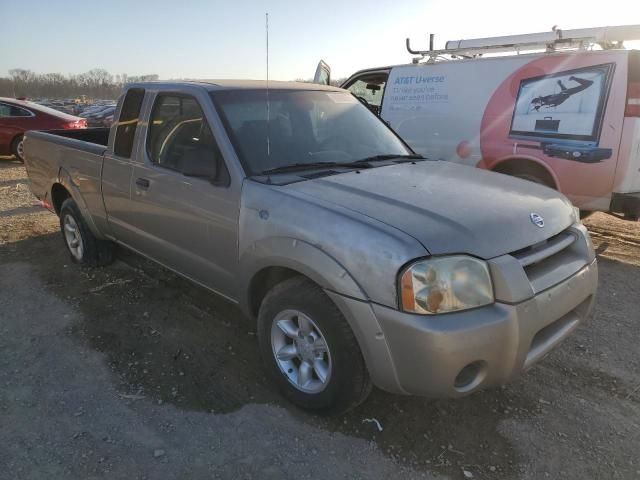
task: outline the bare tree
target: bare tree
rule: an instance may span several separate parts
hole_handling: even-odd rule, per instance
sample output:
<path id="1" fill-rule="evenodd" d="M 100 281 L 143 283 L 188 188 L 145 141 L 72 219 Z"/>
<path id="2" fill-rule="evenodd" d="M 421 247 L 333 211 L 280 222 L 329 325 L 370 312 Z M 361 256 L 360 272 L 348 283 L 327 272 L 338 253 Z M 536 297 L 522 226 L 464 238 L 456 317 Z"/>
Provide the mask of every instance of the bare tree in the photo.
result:
<path id="1" fill-rule="evenodd" d="M 16 68 L 9 71 L 9 77 L 0 77 L 0 96 L 38 98 L 75 98 L 81 95 L 85 95 L 89 98 L 98 99 L 116 99 L 123 87 L 127 83 L 159 80 L 158 74 L 153 74 L 134 76 L 130 76 L 126 74 L 113 75 L 106 70 L 97 68 L 78 75 L 65 75 L 58 73 L 37 74 L 29 70 Z"/>

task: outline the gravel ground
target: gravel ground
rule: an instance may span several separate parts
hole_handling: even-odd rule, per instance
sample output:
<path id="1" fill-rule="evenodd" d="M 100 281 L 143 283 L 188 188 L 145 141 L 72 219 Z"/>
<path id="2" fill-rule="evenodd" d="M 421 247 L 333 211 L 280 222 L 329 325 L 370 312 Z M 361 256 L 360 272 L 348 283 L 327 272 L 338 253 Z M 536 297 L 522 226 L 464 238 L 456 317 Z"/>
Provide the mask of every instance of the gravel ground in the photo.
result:
<path id="1" fill-rule="evenodd" d="M 115 264 L 104 269 L 84 270 L 71 263 L 64 249 L 55 216 L 34 206 L 22 165 L 0 159 L 0 450 L 0 479 L 174 478 L 285 479 L 302 478 L 601 479 L 640 478 L 640 328 L 640 225 L 598 213 L 587 220 L 600 256 L 600 288 L 594 318 L 532 370 L 508 386 L 479 393 L 458 401 L 441 401 L 395 396 L 376 390 L 365 404 L 342 418 L 314 418 L 284 403 L 262 372 L 254 328 L 232 305 L 133 254 L 121 251 Z M 364 419 L 378 419 L 383 431 Z"/>

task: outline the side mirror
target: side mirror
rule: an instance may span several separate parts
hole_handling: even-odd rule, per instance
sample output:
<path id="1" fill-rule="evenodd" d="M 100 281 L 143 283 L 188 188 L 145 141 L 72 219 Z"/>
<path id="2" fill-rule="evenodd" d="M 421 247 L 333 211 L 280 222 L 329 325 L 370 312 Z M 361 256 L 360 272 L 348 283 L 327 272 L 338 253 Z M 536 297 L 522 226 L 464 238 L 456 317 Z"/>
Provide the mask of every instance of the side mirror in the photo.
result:
<path id="1" fill-rule="evenodd" d="M 181 162 L 181 169 L 184 176 L 208 178 L 212 180 L 216 178 L 218 172 L 217 165 L 218 160 L 210 149 L 203 148 L 198 148 L 186 151 L 182 157 Z"/>

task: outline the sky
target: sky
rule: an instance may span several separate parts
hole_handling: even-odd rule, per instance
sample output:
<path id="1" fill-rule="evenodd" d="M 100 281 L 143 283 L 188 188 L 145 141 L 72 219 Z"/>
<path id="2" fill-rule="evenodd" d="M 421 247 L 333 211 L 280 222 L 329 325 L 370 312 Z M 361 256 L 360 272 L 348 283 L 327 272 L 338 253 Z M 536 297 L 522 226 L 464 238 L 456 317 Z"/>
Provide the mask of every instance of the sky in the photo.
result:
<path id="1" fill-rule="evenodd" d="M 113 74 L 126 73 L 130 75 L 158 74 L 161 79 L 182 78 L 266 78 L 265 12 L 269 12 L 269 69 L 271 79 L 288 80 L 312 77 L 319 59 L 324 59 L 332 68 L 332 78 L 343 78 L 360 69 L 409 62 L 411 57 L 404 48 L 405 37 L 411 37 L 412 45 L 427 48 L 429 33 L 435 33 L 435 48 L 443 48 L 446 40 L 549 31 L 554 24 L 564 29 L 611 25 L 640 24 L 640 0 L 622 0 L 606 2 L 599 0 L 532 0 L 525 2 L 486 0 L 374 0 L 326 0 L 322 2 L 179 0 L 20 0 L 18 9 L 15 0 L 0 0 L 0 76 L 5 76 L 11 68 L 24 68 L 39 73 L 75 74 L 102 67 Z M 632 42 L 631 48 L 640 48 L 640 42 Z"/>

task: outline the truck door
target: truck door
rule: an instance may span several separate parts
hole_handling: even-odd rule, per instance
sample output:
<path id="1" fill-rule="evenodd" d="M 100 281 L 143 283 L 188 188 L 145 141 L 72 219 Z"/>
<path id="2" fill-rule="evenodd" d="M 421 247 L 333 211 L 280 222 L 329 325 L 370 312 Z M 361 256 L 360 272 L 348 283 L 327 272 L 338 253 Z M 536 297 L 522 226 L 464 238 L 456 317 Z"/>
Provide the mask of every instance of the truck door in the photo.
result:
<path id="1" fill-rule="evenodd" d="M 107 216 L 109 233 L 118 240 L 129 245 L 135 236 L 135 220 L 132 210 L 132 201 L 130 187 L 133 170 L 132 157 L 136 136 L 139 132 L 138 124 L 141 110 L 146 90 L 139 88 L 131 88 L 127 92 L 120 106 L 118 121 L 112 129 L 109 143 L 112 147 L 105 153 L 102 174 L 102 194 Z"/>
<path id="2" fill-rule="evenodd" d="M 143 138 L 138 147 L 138 159 L 135 163 L 131 185 L 133 201 L 132 210 L 138 232 L 132 247 L 193 280 L 231 298 L 235 296 L 234 279 L 237 262 L 237 236 L 239 188 L 232 188 L 228 170 L 201 105 L 195 96 L 168 92 L 159 94 L 155 97 Z"/>

